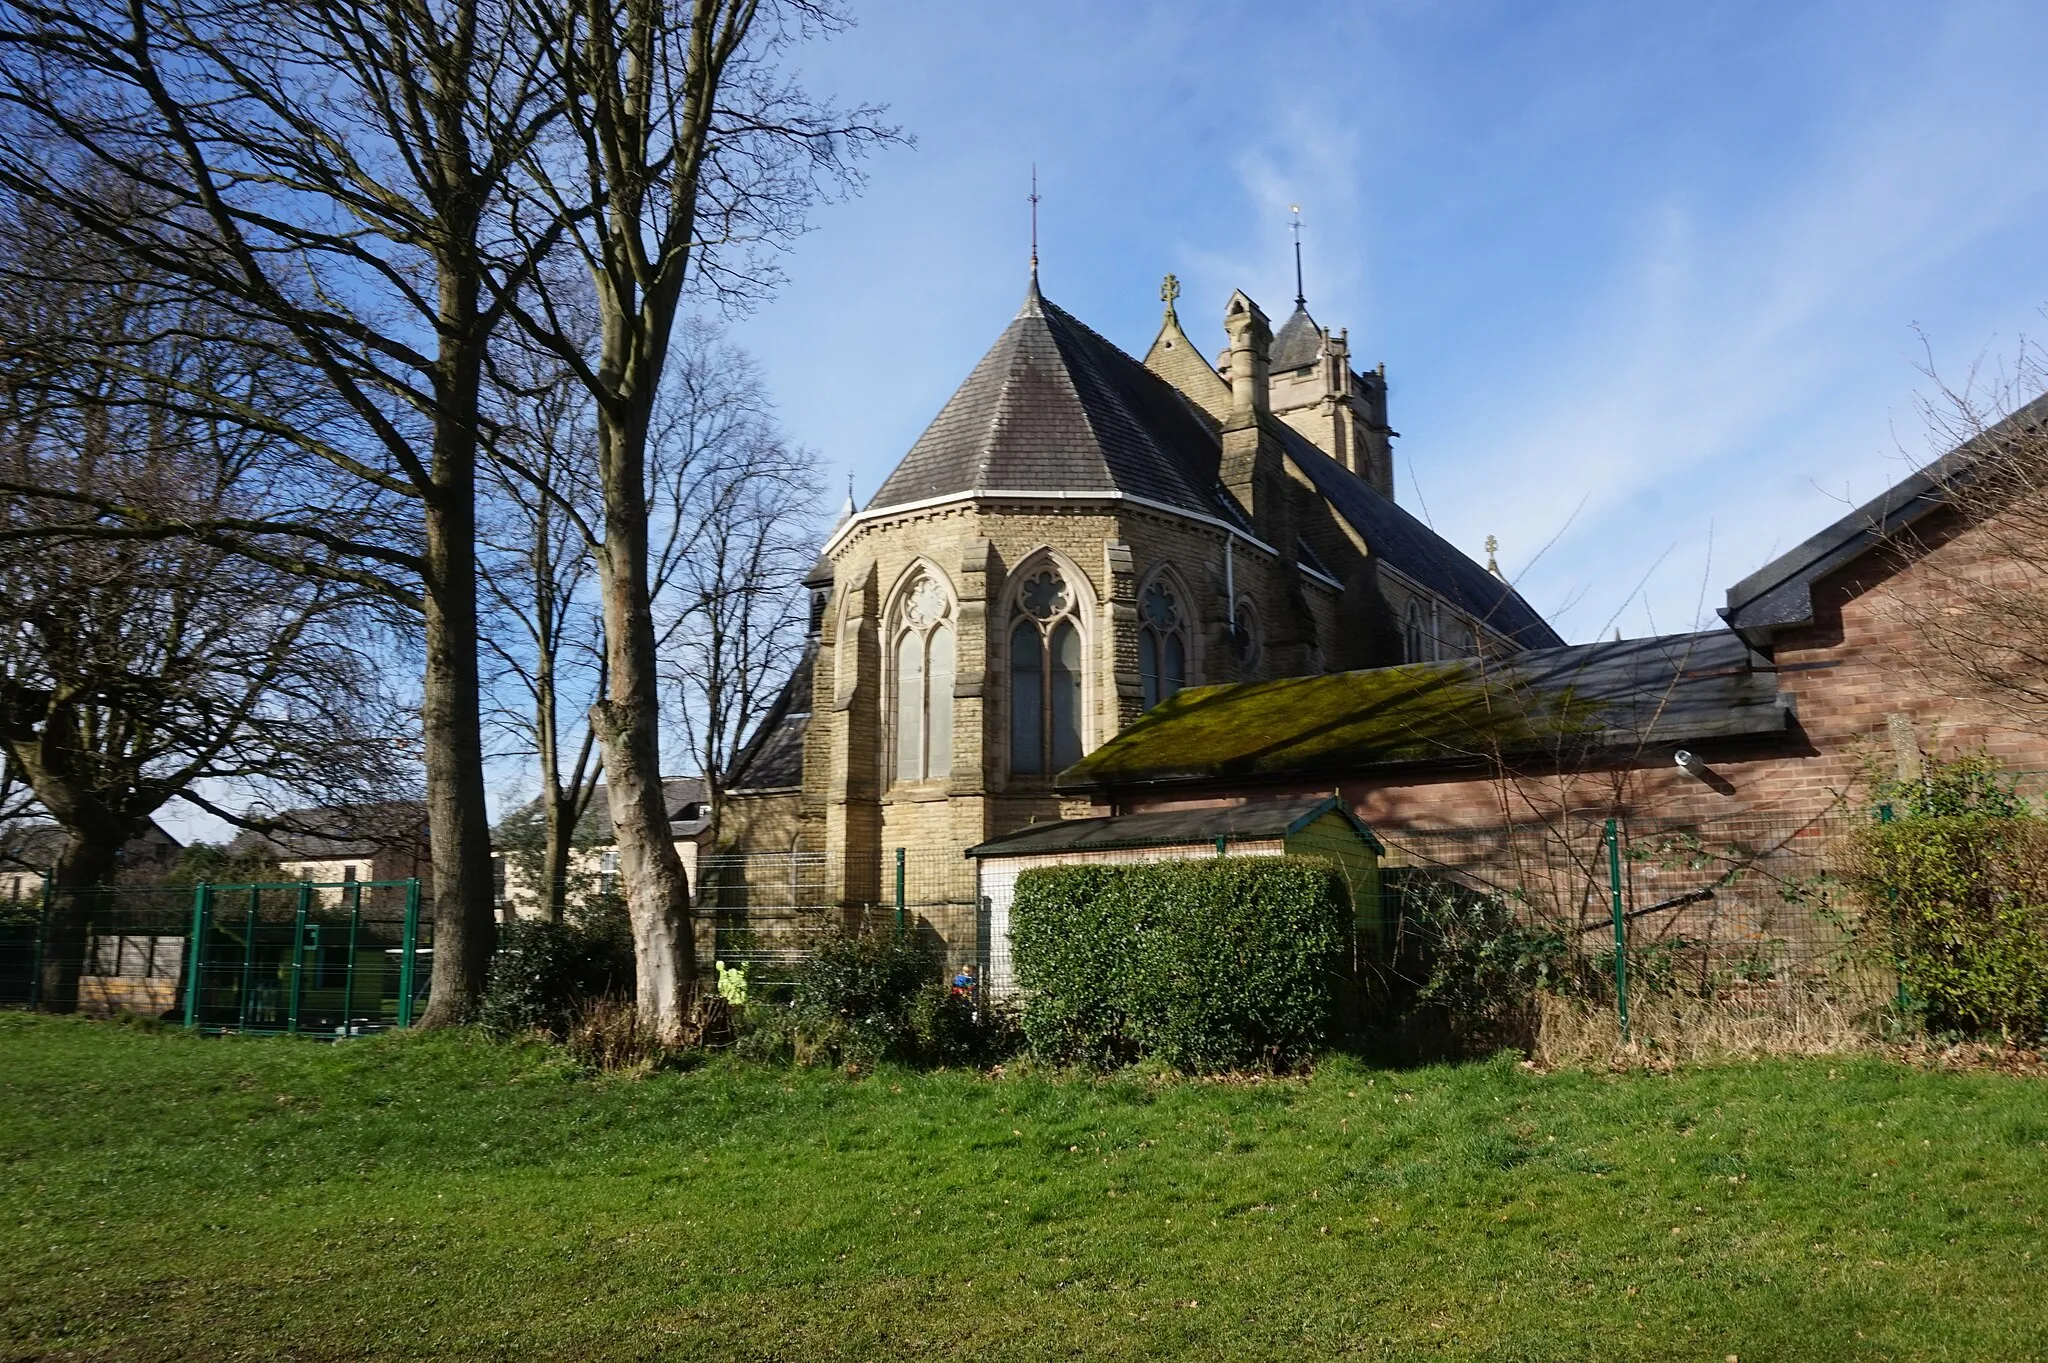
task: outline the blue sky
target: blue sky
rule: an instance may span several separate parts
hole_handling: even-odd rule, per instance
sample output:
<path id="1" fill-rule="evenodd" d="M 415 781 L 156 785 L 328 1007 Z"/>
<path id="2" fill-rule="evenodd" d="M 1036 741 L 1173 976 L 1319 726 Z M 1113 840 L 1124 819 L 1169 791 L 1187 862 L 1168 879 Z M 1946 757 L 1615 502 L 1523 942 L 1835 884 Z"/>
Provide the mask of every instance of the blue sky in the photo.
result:
<path id="1" fill-rule="evenodd" d="M 1324 324 L 1349 327 L 1356 360 L 1388 365 L 1402 501 L 1468 552 L 1498 534 L 1502 565 L 1569 639 L 1690 628 L 1732 582 L 1903 475 L 1908 457 L 1924 457 L 1922 332 L 1944 374 L 2004 355 L 2041 328 L 2048 283 L 2048 7 L 2037 4 L 1543 4 L 1407 0 L 1349 4 L 905 3 L 859 5 L 857 29 L 799 58 L 814 90 L 885 103 L 919 145 L 880 154 L 861 199 L 822 208 L 787 260 L 788 286 L 734 329 L 761 360 L 790 432 L 869 495 L 1014 313 L 1026 283 L 1029 167 L 1040 168 L 1042 281 L 1048 295 L 1128 350 L 1141 354 L 1157 326 L 1159 276 L 1180 275 L 1182 318 L 1207 351 L 1219 348 L 1222 300 L 1243 286 L 1279 321 L 1292 301 L 1287 205 L 1303 205 L 1310 308 Z"/>

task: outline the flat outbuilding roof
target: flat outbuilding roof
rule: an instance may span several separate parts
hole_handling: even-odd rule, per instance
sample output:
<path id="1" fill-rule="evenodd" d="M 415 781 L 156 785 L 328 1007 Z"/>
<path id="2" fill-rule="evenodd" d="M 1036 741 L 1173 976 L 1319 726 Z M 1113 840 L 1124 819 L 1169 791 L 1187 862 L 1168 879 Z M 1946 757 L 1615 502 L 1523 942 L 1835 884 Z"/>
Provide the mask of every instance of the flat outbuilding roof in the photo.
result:
<path id="1" fill-rule="evenodd" d="M 967 857 L 1016 856 L 1185 844 L 1274 840 L 1298 832 L 1331 811 L 1343 817 L 1377 854 L 1385 849 L 1345 803 L 1333 796 L 1315 796 L 1248 804 L 1067 820 L 1031 825 L 967 849 Z"/>

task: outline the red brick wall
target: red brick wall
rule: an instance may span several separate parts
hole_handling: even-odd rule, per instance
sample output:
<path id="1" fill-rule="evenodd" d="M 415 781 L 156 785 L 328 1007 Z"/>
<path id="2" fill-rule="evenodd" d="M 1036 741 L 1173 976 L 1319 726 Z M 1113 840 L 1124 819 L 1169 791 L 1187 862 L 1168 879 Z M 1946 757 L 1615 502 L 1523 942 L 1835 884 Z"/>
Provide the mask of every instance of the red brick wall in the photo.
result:
<path id="1" fill-rule="evenodd" d="M 1667 744 L 1606 770 L 1506 778 L 1479 773 L 1345 780 L 1340 790 L 1368 824 L 1384 827 L 1471 827 L 1552 820 L 1567 811 L 1592 817 L 1618 812 L 1641 818 L 1707 820 L 1754 814 L 1790 823 L 1816 818 L 1857 799 L 1864 754 L 1891 760 L 1891 715 L 1906 716 L 1921 748 L 1947 752 L 1983 746 L 2016 771 L 2048 774 L 2048 736 L 2021 727 L 1989 706 L 1949 694 L 1916 664 L 1912 620 L 1938 613 L 1954 582 L 1994 572 L 1985 532 L 1948 516 L 1917 527 L 1918 543 L 1868 554 L 1814 585 L 1814 622 L 1779 631 L 1774 648 L 1780 690 L 1793 696 L 1798 725 L 1783 742 L 1696 745 L 1713 776 L 1712 785 L 1677 769 Z M 1120 812 L 1231 802 L 1332 789 L 1328 780 L 1120 795 Z"/>

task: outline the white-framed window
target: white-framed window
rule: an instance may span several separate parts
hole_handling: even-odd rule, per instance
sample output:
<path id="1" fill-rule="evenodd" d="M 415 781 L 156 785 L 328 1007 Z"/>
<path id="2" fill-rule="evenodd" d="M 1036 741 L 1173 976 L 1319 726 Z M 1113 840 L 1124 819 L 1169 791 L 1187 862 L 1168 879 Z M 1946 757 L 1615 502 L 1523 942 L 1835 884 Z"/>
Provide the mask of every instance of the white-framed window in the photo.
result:
<path id="1" fill-rule="evenodd" d="M 1008 635 L 1010 723 L 1010 770 L 1017 775 L 1052 774 L 1080 759 L 1083 742 L 1085 653 L 1078 594 L 1057 564 L 1041 562 L 1026 569 L 1014 601 Z"/>
<path id="2" fill-rule="evenodd" d="M 1177 585 L 1164 574 L 1154 577 L 1140 594 L 1138 648 L 1143 708 L 1149 710 L 1184 687 L 1188 681 L 1188 623 Z"/>
<path id="3" fill-rule="evenodd" d="M 944 778 L 951 771 L 953 739 L 953 694 L 956 664 L 956 625 L 952 593 L 931 570 L 921 567 L 900 593 L 892 617 L 891 648 L 891 688 L 894 699 L 892 733 L 894 750 L 893 771 L 896 782 L 912 782 Z"/>

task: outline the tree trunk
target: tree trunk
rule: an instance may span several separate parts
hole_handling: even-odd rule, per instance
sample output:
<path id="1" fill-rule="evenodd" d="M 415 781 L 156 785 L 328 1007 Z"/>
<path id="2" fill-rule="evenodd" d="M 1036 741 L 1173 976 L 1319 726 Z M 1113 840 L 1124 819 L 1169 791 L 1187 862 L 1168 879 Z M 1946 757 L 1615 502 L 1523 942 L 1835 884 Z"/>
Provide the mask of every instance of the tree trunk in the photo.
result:
<path id="1" fill-rule="evenodd" d="M 570 800 L 560 788 L 552 771 L 543 773 L 543 791 L 545 823 L 540 870 L 542 879 L 541 900 L 545 918 L 552 923 L 561 923 L 565 916 L 567 883 L 574 821 L 570 807 Z"/>
<path id="2" fill-rule="evenodd" d="M 106 830 L 67 829 L 65 842 L 51 871 L 52 879 L 41 961 L 40 1007 L 47 1012 L 68 1013 L 76 1011 L 90 921 L 96 910 L 103 908 L 125 838 Z"/>
<path id="3" fill-rule="evenodd" d="M 494 942 L 491 847 L 483 776 L 474 509 L 474 458 L 464 469 L 448 468 L 426 510 L 426 657 L 422 712 L 428 810 L 433 860 L 433 959 L 429 1005 L 418 1023 L 425 1028 L 465 1023 L 480 998 Z"/>
<path id="4" fill-rule="evenodd" d="M 637 1006 L 660 1037 L 672 1041 L 681 1036 L 684 1003 L 694 986 L 695 952 L 688 884 L 670 830 L 660 768 L 659 685 L 648 567 L 648 514 L 644 477 L 645 430 L 624 430 L 608 419 L 600 429 L 600 465 L 605 505 L 605 538 L 600 550 L 608 679 L 605 697 L 592 710 L 592 722 L 601 740 L 616 854 L 635 939 Z"/>

